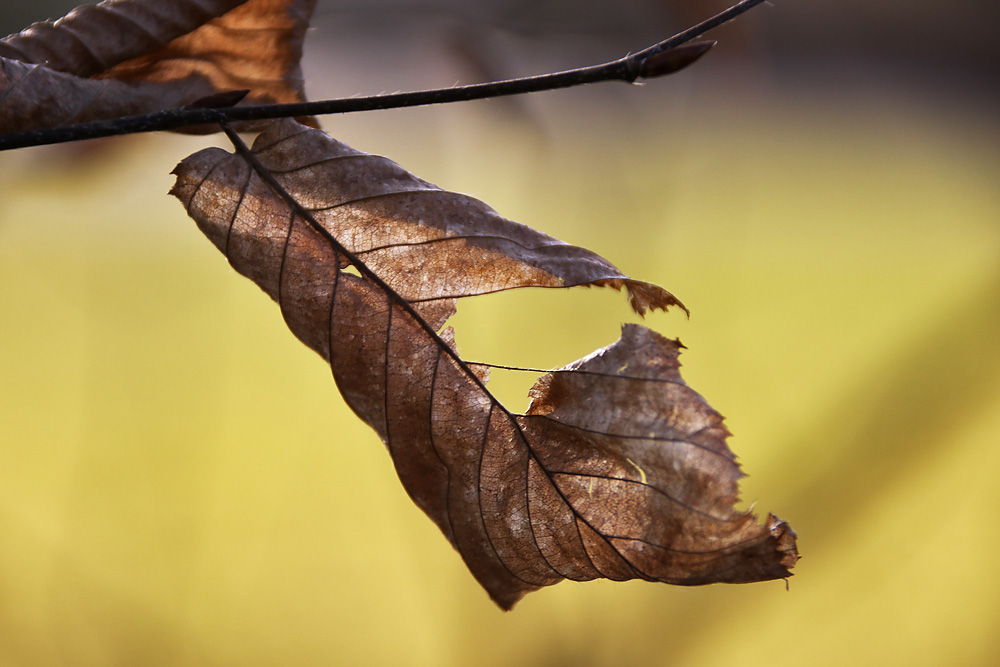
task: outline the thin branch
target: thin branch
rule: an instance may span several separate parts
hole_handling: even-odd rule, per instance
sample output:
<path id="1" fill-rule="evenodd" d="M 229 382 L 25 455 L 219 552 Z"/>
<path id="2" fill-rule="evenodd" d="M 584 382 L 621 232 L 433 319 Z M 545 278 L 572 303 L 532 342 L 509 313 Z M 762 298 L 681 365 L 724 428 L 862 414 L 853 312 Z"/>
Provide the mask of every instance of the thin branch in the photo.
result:
<path id="1" fill-rule="evenodd" d="M 169 109 L 147 114 L 0 135 L 0 150 L 5 150 L 111 136 L 177 129 L 189 126 L 290 117 L 336 114 L 409 107 L 498 97 L 550 90 L 608 81 L 632 82 L 671 74 L 691 64 L 707 51 L 714 43 L 692 41 L 703 34 L 737 17 L 766 0 L 742 0 L 730 8 L 672 37 L 624 58 L 593 66 L 522 78 L 432 90 L 310 102 L 239 107 Z"/>

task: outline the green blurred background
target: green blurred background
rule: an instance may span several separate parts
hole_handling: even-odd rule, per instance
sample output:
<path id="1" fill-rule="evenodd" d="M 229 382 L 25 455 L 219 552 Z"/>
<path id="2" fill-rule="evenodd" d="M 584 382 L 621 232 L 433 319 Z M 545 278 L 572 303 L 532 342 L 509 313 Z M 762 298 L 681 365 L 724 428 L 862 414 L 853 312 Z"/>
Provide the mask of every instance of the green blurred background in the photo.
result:
<path id="1" fill-rule="evenodd" d="M 511 614 L 496 609 L 437 530 L 405 497 L 382 445 L 344 406 L 323 363 L 288 333 L 274 304 L 233 271 L 167 193 L 174 163 L 219 138 L 149 136 L 0 155 L 0 665 L 271 665 L 280 664 L 533 665 L 993 665 L 1000 661 L 1000 577 L 994 564 L 1000 545 L 1000 211 L 995 40 L 987 32 L 993 1 L 882 3 L 849 0 L 764 6 L 718 33 L 719 47 L 687 72 L 642 86 L 610 84 L 519 99 L 324 119 L 326 130 L 359 149 L 387 155 L 433 183 L 480 197 L 507 216 L 605 255 L 629 274 L 672 289 L 693 312 L 652 315 L 646 323 L 686 344 L 684 377 L 726 416 L 745 472 L 743 499 L 788 520 L 799 533 L 802 558 L 790 582 L 684 589 L 639 582 L 564 583 L 527 596 Z M 340 4 L 321 2 L 305 62 L 312 98 L 372 93 L 539 72 L 620 57 L 723 7 L 721 2 L 482 2 Z M 464 301 L 454 324 L 467 358 L 533 366 L 560 366 L 616 339 L 621 321 L 634 321 L 618 293 L 583 289 L 512 293 Z M 496 393 L 520 410 L 530 378 L 495 373 Z M 31 8 L 19 21 L 46 18 L 42 2 Z"/>

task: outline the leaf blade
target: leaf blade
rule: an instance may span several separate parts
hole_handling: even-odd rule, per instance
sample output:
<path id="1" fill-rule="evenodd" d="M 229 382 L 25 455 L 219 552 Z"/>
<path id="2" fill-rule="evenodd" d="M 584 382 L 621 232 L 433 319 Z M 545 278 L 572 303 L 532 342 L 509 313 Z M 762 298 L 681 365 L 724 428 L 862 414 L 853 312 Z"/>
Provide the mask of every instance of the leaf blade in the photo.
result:
<path id="1" fill-rule="evenodd" d="M 507 610 L 528 592 L 564 579 L 637 578 L 686 585 L 784 578 L 797 558 L 792 530 L 772 517 L 762 527 L 752 514 L 735 512 L 739 472 L 720 416 L 681 380 L 677 358 L 681 345 L 638 325 L 625 325 L 620 341 L 537 381 L 528 415 L 512 415 L 487 391 L 485 373 L 477 373 L 457 356 L 452 330 L 440 328 L 454 311 L 457 295 L 503 281 L 506 288 L 537 285 L 537 274 L 506 268 L 519 262 L 536 272 L 541 264 L 548 286 L 569 286 L 568 276 L 587 276 L 592 284 L 618 281 L 627 288 L 634 282 L 600 257 L 505 220 L 480 202 L 442 191 L 380 159 L 366 157 L 292 121 L 281 121 L 259 135 L 251 158 L 209 148 L 179 164 L 174 194 L 238 272 L 249 277 L 278 302 L 291 331 L 330 363 L 335 379 L 349 405 L 387 445 L 405 489 L 459 551 L 472 573 L 499 605 Z M 464 244 L 445 253 L 466 272 L 435 272 L 436 262 L 403 267 L 416 238 Z M 582 268 L 517 252 L 495 259 L 513 246 L 497 241 L 506 232 L 581 259 Z M 414 208 L 409 200 L 389 197 L 400 209 L 372 216 L 365 204 L 395 188 L 434 196 L 442 219 L 433 219 L 434 207 Z M 412 281 L 420 280 L 430 300 L 406 300 Z M 385 245 L 405 250 L 387 260 L 370 252 Z M 469 233 L 483 219 L 490 233 L 470 242 Z M 343 271 L 353 261 L 362 275 Z M 303 199 L 312 212 L 289 204 Z M 270 180 L 287 198 L 268 190 Z M 382 184 L 370 182 L 373 174 L 386 179 Z"/>
<path id="2" fill-rule="evenodd" d="M 59 21 L 39 23 L 0 41 L 0 132 L 14 132 L 145 113 L 182 106 L 217 93 L 249 88 L 246 103 L 298 102 L 304 100 L 300 63 L 303 39 L 316 0 L 183 0 L 167 3 L 144 0 L 106 0 L 100 4 L 78 8 Z M 218 131 L 216 127 L 188 131 Z"/>

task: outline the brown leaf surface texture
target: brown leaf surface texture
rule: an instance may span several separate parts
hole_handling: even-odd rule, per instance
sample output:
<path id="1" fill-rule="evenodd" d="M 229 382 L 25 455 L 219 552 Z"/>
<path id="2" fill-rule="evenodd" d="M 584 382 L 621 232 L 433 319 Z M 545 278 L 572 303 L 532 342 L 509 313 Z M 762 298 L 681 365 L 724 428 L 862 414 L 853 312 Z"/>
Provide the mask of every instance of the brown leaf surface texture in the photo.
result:
<path id="1" fill-rule="evenodd" d="M 0 132 L 12 132 L 144 113 L 181 106 L 220 92 L 250 89 L 246 102 L 254 104 L 296 102 L 304 99 L 300 66 L 303 39 L 316 0 L 173 0 L 167 3 L 148 0 L 106 0 L 98 4 L 79 7 L 58 21 L 35 24 L 0 41 Z"/>
<path id="2" fill-rule="evenodd" d="M 619 342 L 537 380 L 528 415 L 512 415 L 486 390 L 487 373 L 471 369 L 456 353 L 452 329 L 442 329 L 459 297 L 529 286 L 603 285 L 626 289 L 637 311 L 678 304 L 666 290 L 630 279 L 601 257 L 503 218 L 480 201 L 431 186 L 386 159 L 357 152 L 321 133 L 288 120 L 273 123 L 254 143 L 254 155 L 335 240 L 322 236 L 263 180 L 244 157 L 216 149 L 203 150 L 178 164 L 173 192 L 232 265 L 276 300 L 292 332 L 328 361 L 347 403 L 385 441 L 405 489 L 455 546 L 476 578 L 502 608 L 510 609 L 525 593 L 564 580 L 641 579 L 686 585 L 785 578 L 797 559 L 794 531 L 771 515 L 762 527 L 752 514 L 734 510 L 740 473 L 719 414 L 683 382 L 677 369 L 680 344 L 639 325 L 625 325 Z M 338 245 L 353 253 L 379 278 L 347 268 L 350 260 Z"/>

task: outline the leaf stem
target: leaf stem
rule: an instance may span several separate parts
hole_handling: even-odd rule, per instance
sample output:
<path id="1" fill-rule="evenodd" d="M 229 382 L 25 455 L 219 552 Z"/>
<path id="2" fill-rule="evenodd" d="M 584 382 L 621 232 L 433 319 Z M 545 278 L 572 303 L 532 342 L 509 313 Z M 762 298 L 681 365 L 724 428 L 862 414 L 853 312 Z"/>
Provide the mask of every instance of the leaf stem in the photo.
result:
<path id="1" fill-rule="evenodd" d="M 598 65 L 521 78 L 431 90 L 309 102 L 239 107 L 204 108 L 187 107 L 170 109 L 139 115 L 0 135 L 0 151 L 111 136 L 178 129 L 189 126 L 316 115 L 337 114 L 438 104 L 523 94 L 615 80 L 629 82 L 671 74 L 693 63 L 715 43 L 692 41 L 703 34 L 737 17 L 765 0 L 742 0 L 726 10 L 665 40 L 628 56 Z"/>

